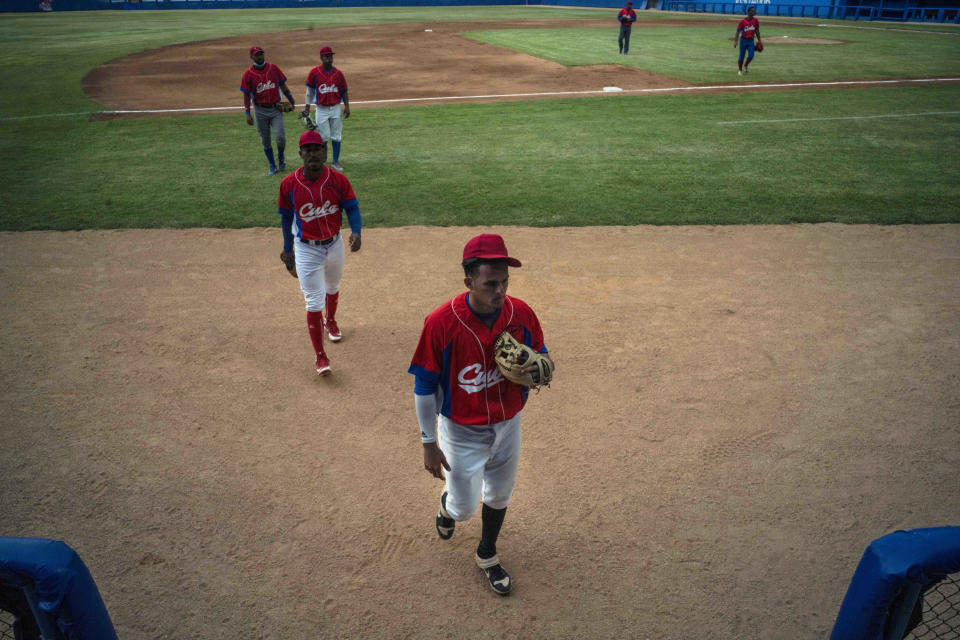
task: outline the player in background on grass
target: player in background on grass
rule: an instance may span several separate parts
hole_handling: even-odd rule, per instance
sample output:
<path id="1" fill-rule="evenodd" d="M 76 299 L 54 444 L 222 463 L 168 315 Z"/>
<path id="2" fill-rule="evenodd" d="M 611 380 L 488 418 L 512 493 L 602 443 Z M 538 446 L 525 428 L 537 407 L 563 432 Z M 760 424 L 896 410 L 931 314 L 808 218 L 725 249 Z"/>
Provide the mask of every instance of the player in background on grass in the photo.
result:
<path id="1" fill-rule="evenodd" d="M 253 101 L 257 128 L 265 155 L 269 163 L 269 176 L 286 169 L 284 154 L 286 141 L 283 113 L 277 106 L 280 101 L 280 90 L 287 97 L 291 110 L 295 108 L 295 102 L 292 94 L 286 85 L 286 77 L 277 65 L 266 62 L 264 50 L 258 46 L 250 47 L 251 65 L 243 74 L 240 88 L 243 93 L 246 121 L 248 125 L 254 125 L 254 118 L 251 114 L 251 100 Z M 274 158 L 271 137 L 271 129 L 276 140 L 278 165 Z"/>
<path id="2" fill-rule="evenodd" d="M 317 130 L 325 140 L 330 140 L 332 147 L 332 168 L 338 171 L 344 171 L 339 161 L 342 137 L 343 119 L 349 118 L 350 112 L 347 83 L 342 72 L 333 65 L 334 52 L 330 46 L 324 46 L 320 51 L 321 64 L 310 71 L 307 78 L 306 101 L 305 109 L 309 109 L 311 105 L 315 105 L 315 121 Z M 343 105 L 342 110 L 340 105 L 341 101 Z"/>
<path id="3" fill-rule="evenodd" d="M 752 6 L 747 9 L 747 17 L 739 22 L 738 25 L 734 43 L 734 47 L 739 46 L 738 75 L 747 74 L 749 65 L 754 57 L 755 47 L 755 43 L 760 45 L 759 23 L 755 16 L 756 10 Z"/>
<path id="4" fill-rule="evenodd" d="M 637 18 L 636 14 L 632 7 L 632 1 L 628 0 L 624 9 L 621 9 L 618 15 L 618 21 L 620 25 L 618 41 L 619 49 L 620 54 L 628 55 L 630 38 L 633 23 Z"/>

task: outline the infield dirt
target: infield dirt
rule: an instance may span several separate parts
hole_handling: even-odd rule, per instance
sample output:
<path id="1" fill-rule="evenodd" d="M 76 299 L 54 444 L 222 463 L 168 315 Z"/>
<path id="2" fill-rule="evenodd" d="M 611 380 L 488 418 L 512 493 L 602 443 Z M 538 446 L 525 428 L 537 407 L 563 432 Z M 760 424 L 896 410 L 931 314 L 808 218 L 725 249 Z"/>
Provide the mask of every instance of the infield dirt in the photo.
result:
<path id="1" fill-rule="evenodd" d="M 314 374 L 302 296 L 278 259 L 281 241 L 278 229 L 0 233 L 2 432 L 2 534 L 59 538 L 77 549 L 91 570 L 122 638 L 737 638 L 794 640 L 827 636 L 859 556 L 870 541 L 896 529 L 958 524 L 960 475 L 960 225 L 884 227 L 825 224 L 782 227 L 434 228 L 369 229 L 361 251 L 347 256 L 339 317 L 345 340 L 329 347 L 334 373 L 324 380 Z M 498 550 L 516 583 L 509 599 L 493 595 L 473 561 L 480 520 L 460 524 L 450 542 L 438 539 L 433 522 L 442 485 L 423 470 L 410 375 L 406 372 L 425 314 L 463 289 L 459 255 L 467 238 L 487 230 L 501 233 L 525 266 L 512 270 L 510 292 L 537 309 L 558 368 L 554 386 L 532 396 L 524 415 L 524 452 Z"/>
<path id="2" fill-rule="evenodd" d="M 298 106 L 303 107 L 304 91 L 302 81 L 319 61 L 317 52 L 323 44 L 333 44 L 336 52 L 335 65 L 343 67 L 355 106 L 389 106 L 393 100 L 405 105 L 418 98 L 424 103 L 442 97 L 446 103 L 533 99 L 549 93 L 598 91 L 611 86 L 627 89 L 663 89 L 692 86 L 689 82 L 622 65 L 566 66 L 460 36 L 462 32 L 491 29 L 611 27 L 610 48 L 616 47 L 616 24 L 611 20 L 584 20 L 578 21 L 528 20 L 513 22 L 480 22 L 404 23 L 273 33 L 197 42 L 154 49 L 108 62 L 91 71 L 82 81 L 85 94 L 112 110 L 207 108 L 242 106 L 239 79 L 249 62 L 247 53 L 252 43 L 264 47 L 268 60 L 281 65 Z M 683 21 L 657 20 L 648 24 L 656 27 L 720 25 L 736 30 L 733 18 Z M 632 45 L 637 55 L 648 45 L 638 33 L 645 23 L 639 21 Z M 789 44 L 840 43 L 844 41 L 795 38 Z M 731 71 L 736 69 L 735 52 L 731 52 Z M 789 41 L 777 39 L 777 47 Z"/>

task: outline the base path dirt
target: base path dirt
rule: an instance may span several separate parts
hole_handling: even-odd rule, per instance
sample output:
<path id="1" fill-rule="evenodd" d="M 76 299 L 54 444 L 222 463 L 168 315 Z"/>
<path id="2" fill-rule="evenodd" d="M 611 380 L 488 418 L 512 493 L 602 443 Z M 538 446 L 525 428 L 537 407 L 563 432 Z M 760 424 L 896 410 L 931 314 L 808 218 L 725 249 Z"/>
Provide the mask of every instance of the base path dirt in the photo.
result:
<path id="1" fill-rule="evenodd" d="M 121 638 L 611 638 L 792 640 L 827 636 L 859 557 L 870 541 L 897 529 L 957 524 L 960 478 L 960 225 L 882 227 L 827 224 L 765 227 L 459 228 L 369 229 L 361 251 L 347 256 L 339 314 L 344 340 L 329 347 L 334 374 L 316 377 L 300 289 L 278 260 L 281 240 L 278 229 L 1 233 L 0 430 L 0 535 L 50 537 L 71 544 L 90 566 Z M 509 599 L 494 595 L 473 562 L 480 519 L 459 524 L 451 541 L 439 540 L 433 526 L 442 484 L 424 472 L 408 367 L 425 314 L 463 289 L 459 255 L 467 238 L 487 230 L 501 233 L 524 266 L 511 271 L 510 293 L 529 302 L 540 316 L 558 370 L 552 387 L 531 396 L 523 418 L 524 438 L 518 481 L 498 547 L 516 585 Z"/>

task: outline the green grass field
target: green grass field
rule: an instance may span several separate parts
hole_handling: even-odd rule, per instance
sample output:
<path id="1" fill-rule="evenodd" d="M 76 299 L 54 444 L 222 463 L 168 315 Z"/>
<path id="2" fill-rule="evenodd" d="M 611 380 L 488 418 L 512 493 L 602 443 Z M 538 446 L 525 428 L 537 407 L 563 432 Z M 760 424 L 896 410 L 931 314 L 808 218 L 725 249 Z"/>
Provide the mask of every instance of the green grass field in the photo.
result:
<path id="1" fill-rule="evenodd" d="M 355 109 L 345 128 L 344 152 L 367 226 L 512 224 L 546 226 L 633 224 L 761 224 L 834 221 L 854 223 L 939 223 L 960 221 L 960 81 L 940 84 L 710 94 L 632 95 L 485 104 Z M 97 121 L 88 117 L 101 108 L 81 94 L 81 78 L 92 68 L 114 58 L 163 45 L 249 33 L 403 21 L 603 18 L 598 10 L 513 7 L 93 12 L 4 16 L 0 29 L 17 89 L 0 94 L 0 145 L 5 179 L 0 230 L 175 227 L 235 227 L 275 225 L 276 177 L 266 177 L 256 138 L 239 129 L 236 114 Z M 960 30 L 940 26 L 952 36 L 925 30 L 818 28 L 803 23 L 762 26 L 768 45 L 748 78 L 735 75 L 734 18 L 729 27 L 637 27 L 631 44 L 637 55 L 616 56 L 616 28 L 489 30 L 473 32 L 470 37 L 568 65 L 619 63 L 697 83 L 712 84 L 960 76 Z M 782 45 L 772 40 L 780 36 L 846 40 L 844 45 Z M 705 19 L 643 11 L 640 18 Z M 290 113 L 288 135 L 301 129 Z M 350 60 L 337 60 L 349 75 Z"/>

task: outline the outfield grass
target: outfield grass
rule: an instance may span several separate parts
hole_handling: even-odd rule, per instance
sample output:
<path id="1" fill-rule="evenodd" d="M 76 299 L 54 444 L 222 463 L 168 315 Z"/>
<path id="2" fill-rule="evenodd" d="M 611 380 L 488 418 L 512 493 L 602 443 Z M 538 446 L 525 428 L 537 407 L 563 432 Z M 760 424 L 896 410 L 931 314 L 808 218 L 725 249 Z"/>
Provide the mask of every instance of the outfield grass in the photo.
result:
<path id="1" fill-rule="evenodd" d="M 960 84 L 882 88 L 698 95 L 621 96 L 488 104 L 355 109 L 345 129 L 344 157 L 368 226 L 514 224 L 545 226 L 627 224 L 727 224 L 837 221 L 895 223 L 957 222 L 960 191 Z M 91 122 L 88 115 L 99 108 L 81 94 L 80 80 L 93 66 L 121 55 L 166 44 L 285 29 L 379 22 L 543 18 L 543 8 L 477 8 L 107 12 L 17 16 L 0 22 L 0 36 L 8 45 L 8 68 L 22 90 L 0 95 L 0 160 L 4 175 L 0 230 L 47 229 L 259 226 L 276 224 L 275 201 L 279 178 L 266 176 L 255 133 L 232 114 Z M 844 48 L 844 72 L 823 64 L 815 46 L 770 47 L 758 61 L 750 81 L 784 80 L 790 72 L 810 80 L 866 76 L 870 73 L 910 74 L 914 57 L 930 68 L 958 71 L 960 37 L 862 30 Z M 728 82 L 735 54 L 726 29 L 696 26 L 689 29 L 658 27 L 665 48 L 682 39 L 696 54 L 648 55 L 641 30 L 633 35 L 641 56 L 613 56 L 613 61 L 662 65 L 656 72 L 697 81 Z M 616 24 L 609 30 L 564 30 L 562 48 L 554 29 L 479 34 L 519 47 L 533 44 L 542 57 L 563 56 L 564 63 L 591 64 L 610 61 L 611 54 L 590 49 L 616 42 Z M 550 10 L 555 19 L 599 16 L 596 10 Z M 739 120 L 788 120 L 813 117 L 813 121 L 719 124 Z M 801 53 L 788 71 L 780 57 L 791 55 Z M 290 113 L 287 132 L 300 131 Z M 906 47 L 923 55 L 896 55 Z M 76 114 L 36 118 L 39 113 Z M 924 38 L 922 48 L 908 38 Z"/>
<path id="2" fill-rule="evenodd" d="M 757 55 L 749 81 L 776 82 L 902 78 L 960 75 L 960 31 L 955 35 L 873 30 L 831 29 L 782 25 L 762 25 L 761 34 L 766 49 Z M 476 40 L 540 57 L 568 66 L 608 64 L 619 64 L 696 83 L 709 83 L 736 79 L 738 50 L 732 45 L 737 23 L 731 21 L 730 27 L 633 27 L 630 56 L 618 55 L 616 26 L 610 29 L 512 29 L 471 32 L 464 34 Z M 843 40 L 845 44 L 790 44 L 798 39 Z"/>

